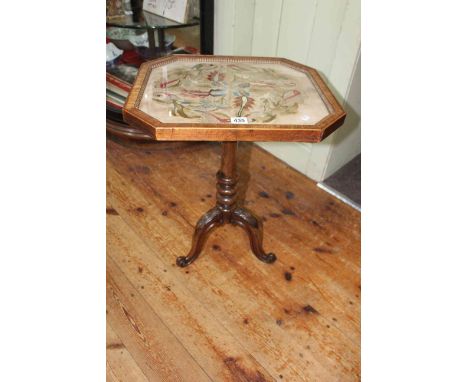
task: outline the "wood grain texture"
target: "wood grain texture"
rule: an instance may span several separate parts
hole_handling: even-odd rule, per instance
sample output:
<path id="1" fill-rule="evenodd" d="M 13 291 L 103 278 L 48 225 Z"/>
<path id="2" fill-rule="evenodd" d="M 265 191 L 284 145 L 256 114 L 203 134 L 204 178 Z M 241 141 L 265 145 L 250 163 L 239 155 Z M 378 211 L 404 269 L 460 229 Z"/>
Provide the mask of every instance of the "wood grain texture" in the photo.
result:
<path id="1" fill-rule="evenodd" d="M 148 382 L 148 380 L 127 349 L 120 338 L 112 328 L 107 321 L 106 330 L 106 349 L 107 369 L 108 379 L 110 380 L 142 382 Z"/>
<path id="2" fill-rule="evenodd" d="M 273 264 L 262 264 L 249 253 L 248 237 L 239 228 L 228 226 L 220 228 L 212 234 L 205 245 L 206 256 L 202 256 L 188 268 L 175 267 L 175 259 L 190 248 L 192 232 L 198 217 L 215 203 L 214 175 L 219 165 L 220 145 L 206 144 L 165 152 L 136 151 L 108 141 L 108 255 L 113 265 L 110 275 L 122 273 L 128 281 L 126 288 L 138 290 L 138 303 L 131 299 L 128 303 L 148 305 L 151 310 L 183 347 L 182 354 L 188 354 L 212 381 L 248 381 L 356 381 L 360 379 L 360 298 L 359 213 L 317 188 L 314 183 L 259 148 L 249 144 L 240 144 L 238 169 L 241 181 L 239 191 L 250 209 L 263 218 L 265 246 L 274 250 L 279 259 Z M 149 365 L 159 362 L 156 358 L 147 358 Z M 133 351 L 142 352 L 127 346 L 134 359 Z M 112 325 L 121 339 L 118 328 Z M 256 174 L 247 182 L 249 174 Z"/>
<path id="3" fill-rule="evenodd" d="M 112 260 L 107 259 L 107 314 L 108 320 L 112 326 L 118 332 L 123 344 L 127 347 L 143 372 L 151 381 L 187 381 L 191 380 L 204 381 L 211 380 L 192 358 L 179 341 L 168 329 L 139 294 L 137 289 L 128 281 Z"/>
<path id="4" fill-rule="evenodd" d="M 143 63 L 140 67 L 138 74 L 123 109 L 124 120 L 133 127 L 139 129 L 157 140 L 216 141 L 290 141 L 319 142 L 325 138 L 343 124 L 346 116 L 345 112 L 316 70 L 305 65 L 283 58 L 268 57 L 228 56 L 178 55 L 174 55 Z M 250 62 L 277 63 L 290 67 L 307 74 L 315 85 L 323 100 L 329 110 L 329 114 L 314 125 L 254 124 L 237 125 L 228 123 L 224 124 L 208 123 L 204 124 L 196 123 L 164 123 L 140 110 L 139 103 L 147 84 L 151 72 L 153 68 L 166 65 L 176 61 L 201 62 Z"/>
<path id="5" fill-rule="evenodd" d="M 246 375 L 257 375 L 265 380 L 273 380 L 263 368 L 233 337 L 228 335 L 222 325 L 213 319 L 203 303 L 193 299 L 191 291 L 186 287 L 183 279 L 177 279 L 170 268 L 156 256 L 150 247 L 145 244 L 128 226 L 121 217 L 113 215 L 109 220 L 107 233 L 108 237 L 108 254 L 109 262 L 114 262 L 121 269 L 116 269 L 117 273 L 124 273 L 131 283 L 137 287 L 139 293 L 146 301 L 153 311 L 157 313 L 169 330 L 176 336 L 181 339 L 184 346 L 190 353 L 198 364 L 215 380 L 228 381 L 239 381 L 239 370 Z M 237 370 L 231 368 L 226 364 L 235 359 Z"/>
<path id="6" fill-rule="evenodd" d="M 137 141 L 154 141 L 152 136 L 138 129 L 132 127 L 127 124 L 121 123 L 107 119 L 106 120 L 106 131 L 111 134 L 126 139 L 131 139 Z"/>

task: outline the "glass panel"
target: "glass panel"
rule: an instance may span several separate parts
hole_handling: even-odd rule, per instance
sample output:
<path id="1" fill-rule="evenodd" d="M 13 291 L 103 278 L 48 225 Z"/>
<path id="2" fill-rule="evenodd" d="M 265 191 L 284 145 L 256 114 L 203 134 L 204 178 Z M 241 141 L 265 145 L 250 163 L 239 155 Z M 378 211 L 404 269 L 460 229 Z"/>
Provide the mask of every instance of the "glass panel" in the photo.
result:
<path id="1" fill-rule="evenodd" d="M 231 123 L 231 117 L 247 117 L 247 123 L 295 125 L 313 125 L 331 113 L 329 110 L 313 80 L 309 75 L 301 71 L 279 63 L 245 63 L 220 61 L 216 62 L 204 62 L 176 61 L 160 67 L 153 68 L 151 72 L 138 107 L 142 111 L 162 122 L 169 123 Z"/>
<path id="2" fill-rule="evenodd" d="M 108 20 L 106 24 L 109 26 L 138 29 L 157 29 L 174 28 L 198 25 L 200 20 L 196 19 L 192 19 L 185 23 L 179 23 L 175 21 L 170 20 L 161 16 L 144 11 L 142 11 L 139 17 L 138 21 L 133 21 L 132 16 L 126 17 L 126 20 L 122 19 Z"/>

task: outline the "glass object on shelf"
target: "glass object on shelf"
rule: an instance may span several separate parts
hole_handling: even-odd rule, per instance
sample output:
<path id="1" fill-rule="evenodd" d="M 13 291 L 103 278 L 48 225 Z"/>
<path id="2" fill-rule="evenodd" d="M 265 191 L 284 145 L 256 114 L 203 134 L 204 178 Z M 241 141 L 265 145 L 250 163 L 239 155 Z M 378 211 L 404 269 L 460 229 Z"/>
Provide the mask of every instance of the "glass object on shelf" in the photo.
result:
<path id="1" fill-rule="evenodd" d="M 126 50 L 132 50 L 139 47 L 149 48 L 149 44 L 148 33 L 145 31 L 123 28 L 112 27 L 108 27 L 106 31 L 106 35 L 119 49 Z M 168 33 L 164 35 L 165 45 L 168 49 L 174 42 L 176 38 L 174 35 Z M 159 48 L 159 42 L 156 35 L 155 38 L 155 46 Z M 156 31 L 151 31 L 151 33 L 156 33 Z"/>
<path id="2" fill-rule="evenodd" d="M 193 16 L 194 7 L 193 6 L 193 0 L 143 0 L 143 8 L 144 10 L 167 18 L 178 22 L 183 23 Z"/>
<path id="3" fill-rule="evenodd" d="M 132 17 L 132 13 L 130 4 L 125 3 L 130 0 L 106 0 L 106 22 L 124 22 L 131 21 Z"/>
<path id="4" fill-rule="evenodd" d="M 111 42 L 110 42 L 106 44 L 106 66 L 109 67 L 116 63 L 119 58 L 122 54 L 124 52 Z"/>
<path id="5" fill-rule="evenodd" d="M 164 17 L 153 14 L 145 11 L 142 11 L 139 16 L 135 14 L 133 18 L 107 20 L 107 25 L 117 27 L 123 28 L 142 29 L 156 29 L 177 28 L 198 25 L 200 20 L 196 18 L 191 18 L 185 23 L 179 23 L 175 21 L 170 20 Z"/>

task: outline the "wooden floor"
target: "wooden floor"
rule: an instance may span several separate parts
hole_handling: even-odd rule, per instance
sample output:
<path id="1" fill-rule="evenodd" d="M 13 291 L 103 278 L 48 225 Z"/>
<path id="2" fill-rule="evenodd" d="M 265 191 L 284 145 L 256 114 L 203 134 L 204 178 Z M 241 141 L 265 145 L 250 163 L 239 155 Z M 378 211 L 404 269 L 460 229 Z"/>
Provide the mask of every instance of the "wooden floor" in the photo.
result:
<path id="1" fill-rule="evenodd" d="M 316 187 L 313 182 L 253 144 L 242 144 L 239 148 L 239 169 L 246 206 L 264 219 L 264 250 L 275 252 L 279 259 L 273 264 L 263 264 L 250 253 L 248 236 L 239 228 L 230 225 L 219 228 L 211 234 L 199 259 L 186 269 L 175 267 L 175 259 L 189 250 L 194 226 L 201 215 L 214 205 L 215 179 L 221 152 L 219 144 L 203 143 L 175 150 L 130 149 L 108 140 L 107 158 L 107 381 L 360 381 L 360 213 Z"/>

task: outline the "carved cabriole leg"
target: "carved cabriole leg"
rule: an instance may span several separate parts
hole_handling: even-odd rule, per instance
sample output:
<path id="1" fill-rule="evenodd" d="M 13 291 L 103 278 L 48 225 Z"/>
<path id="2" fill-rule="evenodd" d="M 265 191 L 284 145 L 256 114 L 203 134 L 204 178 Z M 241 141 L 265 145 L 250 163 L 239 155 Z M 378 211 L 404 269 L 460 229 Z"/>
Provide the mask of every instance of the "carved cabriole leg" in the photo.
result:
<path id="1" fill-rule="evenodd" d="M 176 262 L 178 266 L 185 267 L 194 261 L 199 255 L 202 249 L 204 243 L 210 231 L 216 227 L 228 223 L 237 225 L 245 229 L 248 233 L 252 250 L 256 257 L 262 261 L 268 263 L 272 263 L 276 260 L 276 256 L 272 253 L 266 254 L 262 247 L 262 230 L 261 221 L 256 218 L 252 213 L 245 209 L 237 207 L 237 185 L 236 158 L 237 142 L 223 142 L 222 147 L 222 154 L 221 167 L 217 174 L 217 185 L 216 206 L 204 215 L 198 222 L 196 226 L 192 242 L 192 247 L 188 255 L 184 257 L 178 257 Z"/>
<path id="2" fill-rule="evenodd" d="M 192 248 L 187 256 L 181 256 L 176 259 L 176 264 L 181 267 L 186 267 L 196 259 L 199 255 L 202 249 L 204 243 L 207 238 L 210 231 L 214 228 L 218 226 L 223 224 L 223 215 L 221 211 L 216 207 L 215 207 L 202 216 L 197 223 L 193 237 L 192 242 Z"/>
<path id="3" fill-rule="evenodd" d="M 245 229 L 249 235 L 250 243 L 252 251 L 258 259 L 266 263 L 272 263 L 276 260 L 276 256 L 274 253 L 270 253 L 266 254 L 262 247 L 263 235 L 262 225 L 261 221 L 256 217 L 249 211 L 243 208 L 237 208 L 233 213 L 231 220 L 232 224 L 237 225 Z"/>

